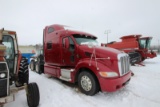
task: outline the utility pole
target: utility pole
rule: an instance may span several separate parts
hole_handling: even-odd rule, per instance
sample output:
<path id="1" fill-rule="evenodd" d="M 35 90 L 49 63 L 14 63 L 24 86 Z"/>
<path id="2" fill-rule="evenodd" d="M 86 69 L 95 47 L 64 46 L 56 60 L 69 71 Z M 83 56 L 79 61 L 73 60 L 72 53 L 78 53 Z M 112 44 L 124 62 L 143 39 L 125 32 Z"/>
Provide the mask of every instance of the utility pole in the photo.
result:
<path id="1" fill-rule="evenodd" d="M 158 53 L 160 53 L 160 49 L 159 40 L 158 38 L 158 47 L 157 45 L 158 49 Z"/>
<path id="2" fill-rule="evenodd" d="M 108 44 L 108 34 L 111 33 L 111 30 L 105 30 L 104 34 L 106 34 L 107 36 L 107 42 Z"/>

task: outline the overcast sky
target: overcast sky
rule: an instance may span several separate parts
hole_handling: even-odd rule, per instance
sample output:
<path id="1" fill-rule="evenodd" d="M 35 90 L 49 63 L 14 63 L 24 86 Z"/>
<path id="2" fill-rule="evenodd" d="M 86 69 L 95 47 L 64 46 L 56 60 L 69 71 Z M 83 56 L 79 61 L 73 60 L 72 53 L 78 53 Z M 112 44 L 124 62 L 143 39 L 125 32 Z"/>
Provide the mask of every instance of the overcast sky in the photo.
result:
<path id="1" fill-rule="evenodd" d="M 53 24 L 61 24 L 71 26 L 90 33 L 96 35 L 98 38 L 98 42 L 102 43 L 107 42 L 107 37 L 105 33 L 104 35 L 105 30 L 111 30 L 111 33 L 108 34 L 108 42 L 115 41 L 120 41 L 120 37 L 125 35 L 134 34 L 141 34 L 145 36 L 152 36 L 153 40 L 151 44 L 158 44 L 158 39 L 160 43 L 160 0 L 0 0 L 0 28 L 4 27 L 5 29 L 9 30 L 13 30 L 17 31 L 19 43 L 21 45 L 28 45 L 33 44 L 42 43 L 43 30 L 45 26 Z"/>

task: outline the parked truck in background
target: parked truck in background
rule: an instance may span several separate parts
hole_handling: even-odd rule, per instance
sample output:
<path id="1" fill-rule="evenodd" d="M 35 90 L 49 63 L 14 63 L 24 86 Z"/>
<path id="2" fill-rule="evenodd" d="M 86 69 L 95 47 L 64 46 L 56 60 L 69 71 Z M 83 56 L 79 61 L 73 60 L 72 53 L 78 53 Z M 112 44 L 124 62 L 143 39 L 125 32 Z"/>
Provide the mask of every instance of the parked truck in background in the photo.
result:
<path id="1" fill-rule="evenodd" d="M 125 53 L 112 48 L 105 48 L 100 46 L 94 45 L 98 43 L 96 42 L 97 37 L 91 34 L 79 31 L 69 30 L 66 26 L 55 24 L 56 25 L 46 26 L 43 31 L 43 42 L 44 64 L 44 73 L 68 82 L 73 83 L 78 83 L 79 88 L 81 92 L 87 95 L 93 95 L 97 93 L 98 91 L 102 91 L 113 92 L 121 88 L 127 84 L 130 81 L 131 75 L 129 60 L 129 56 Z"/>
<path id="2" fill-rule="evenodd" d="M 0 107 L 3 107 L 4 104 L 15 100 L 15 93 L 16 93 L 20 90 L 25 89 L 26 91 L 27 100 L 29 107 L 37 107 L 39 104 L 39 91 L 38 87 L 36 83 L 29 83 L 29 78 L 28 61 L 24 56 L 23 58 L 18 48 L 17 35 L 15 31 L 11 31 L 2 29 L 0 29 Z"/>
<path id="3" fill-rule="evenodd" d="M 32 45 L 19 45 L 19 49 L 21 52 L 22 56 L 26 57 L 28 59 L 28 63 L 30 63 L 30 60 L 29 59 L 34 55 L 35 55 L 36 50 L 35 52 L 36 48 L 36 46 Z"/>
<path id="4" fill-rule="evenodd" d="M 37 49 L 36 54 L 32 56 L 31 55 L 30 62 L 30 68 L 32 71 L 36 71 L 35 72 L 40 74 L 44 72 L 44 61 L 43 48 L 39 48 L 41 49 Z"/>
<path id="5" fill-rule="evenodd" d="M 105 44 L 105 43 L 100 44 L 105 47 L 109 47 L 117 49 L 125 52 L 129 54 L 130 58 L 130 63 L 133 64 L 141 62 L 148 58 L 152 58 L 156 57 L 156 53 L 152 51 L 149 51 L 150 45 L 152 38 L 153 37 L 142 37 L 142 35 L 126 35 L 128 36 L 124 36 L 119 39 L 122 39 L 122 41 L 118 42 L 114 42 L 116 41 Z"/>

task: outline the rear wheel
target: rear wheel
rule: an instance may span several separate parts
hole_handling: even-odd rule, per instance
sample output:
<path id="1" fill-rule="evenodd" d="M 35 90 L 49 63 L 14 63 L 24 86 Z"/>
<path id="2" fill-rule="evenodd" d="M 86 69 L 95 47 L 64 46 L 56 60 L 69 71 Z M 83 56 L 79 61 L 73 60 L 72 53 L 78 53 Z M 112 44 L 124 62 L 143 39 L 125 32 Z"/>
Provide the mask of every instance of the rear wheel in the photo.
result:
<path id="1" fill-rule="evenodd" d="M 27 92 L 27 98 L 28 106 L 31 107 L 37 107 L 39 104 L 40 97 L 38 85 L 35 83 L 30 83 L 29 85 L 28 83 Z"/>
<path id="2" fill-rule="evenodd" d="M 40 64 L 37 62 L 36 61 L 35 67 L 35 71 L 40 74 L 42 73 L 40 68 Z"/>
<path id="3" fill-rule="evenodd" d="M 35 64 L 34 60 L 31 60 L 30 64 L 30 68 L 33 72 L 35 69 Z"/>
<path id="4" fill-rule="evenodd" d="M 140 55 L 141 61 L 142 63 L 145 59 L 145 58 L 141 53 Z"/>
<path id="5" fill-rule="evenodd" d="M 16 81 L 16 85 L 17 87 L 25 85 L 23 84 L 26 83 L 28 84 L 29 80 L 29 76 L 28 63 L 28 59 L 27 59 L 24 57 L 22 57 L 20 64 L 20 66 L 18 74 L 18 80 Z"/>
<path id="6" fill-rule="evenodd" d="M 78 84 L 79 88 L 81 91 L 83 93 L 87 95 L 91 95 L 91 96 L 95 94 L 99 91 L 99 85 L 97 80 L 95 76 L 92 74 L 86 71 L 84 71 L 80 73 L 78 77 Z"/>

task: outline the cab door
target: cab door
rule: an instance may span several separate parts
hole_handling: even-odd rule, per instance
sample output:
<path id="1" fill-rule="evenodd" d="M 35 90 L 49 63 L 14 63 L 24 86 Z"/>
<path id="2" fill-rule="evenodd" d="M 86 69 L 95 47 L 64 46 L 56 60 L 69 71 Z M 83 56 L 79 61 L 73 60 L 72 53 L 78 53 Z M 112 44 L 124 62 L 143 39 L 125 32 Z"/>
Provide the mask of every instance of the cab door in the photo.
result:
<path id="1" fill-rule="evenodd" d="M 15 53 L 17 53 L 17 49 L 14 48 L 18 46 L 14 43 L 15 38 L 13 36 L 9 35 L 3 35 L 2 42 L 6 47 L 6 54 L 5 58 L 6 60 L 11 74 L 15 74 L 16 72 L 18 60 L 18 54 Z"/>
<path id="2" fill-rule="evenodd" d="M 64 37 L 62 40 L 62 61 L 63 65 L 68 66 L 74 66 L 76 61 L 76 56 L 75 58 L 76 53 L 75 48 L 75 44 L 71 37 L 67 36 L 69 37 Z"/>

